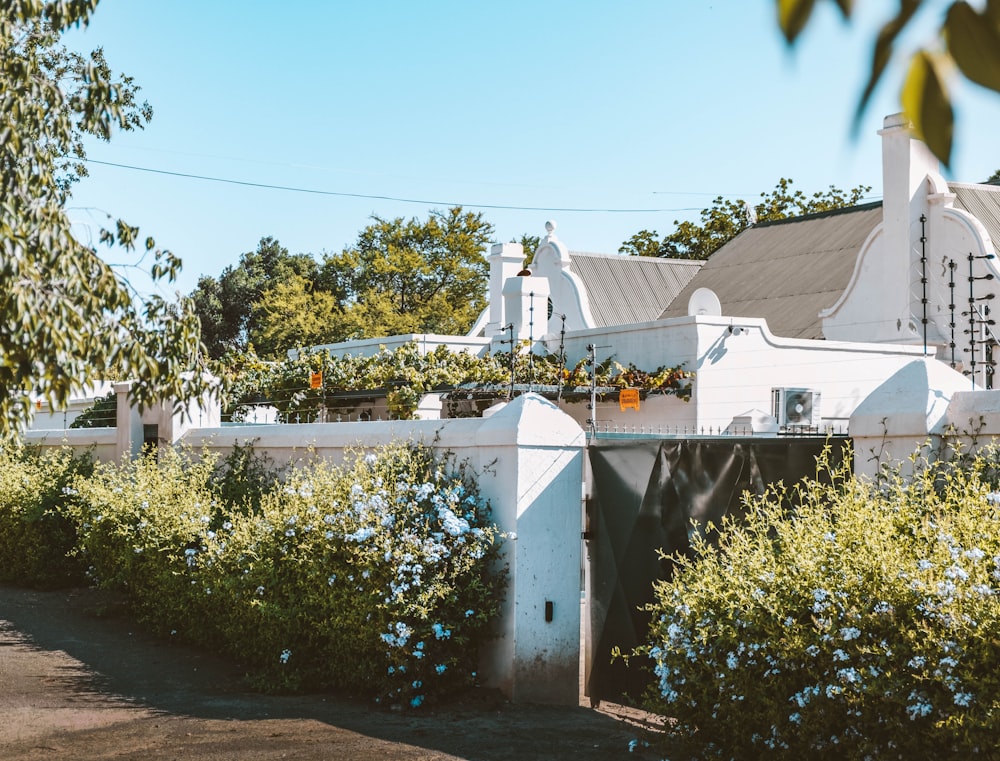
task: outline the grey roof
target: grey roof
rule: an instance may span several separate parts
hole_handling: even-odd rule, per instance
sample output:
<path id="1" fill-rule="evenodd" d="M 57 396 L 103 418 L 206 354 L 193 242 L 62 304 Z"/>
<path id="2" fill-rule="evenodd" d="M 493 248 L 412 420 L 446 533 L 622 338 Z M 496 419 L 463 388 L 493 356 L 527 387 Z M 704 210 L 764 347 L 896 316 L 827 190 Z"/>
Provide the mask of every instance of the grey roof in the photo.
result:
<path id="1" fill-rule="evenodd" d="M 707 260 L 705 265 L 661 315 L 667 317 L 686 316 L 689 298 L 695 289 L 706 286 L 718 295 L 724 315 L 765 318 L 772 333 L 784 337 L 818 339 L 824 338 L 818 312 L 833 305 L 848 285 L 858 253 L 865 239 L 882 220 L 882 203 L 877 202 L 855 207 L 755 225 L 725 244 Z"/>
<path id="2" fill-rule="evenodd" d="M 975 216 L 984 226 L 989 234 L 994 246 L 994 252 L 1000 254 L 1000 186 L 985 184 L 950 183 L 949 188 L 956 196 L 956 205 Z"/>
<path id="3" fill-rule="evenodd" d="M 581 279 L 586 289 L 592 316 L 599 327 L 638 323 L 656 320 L 659 316 L 703 266 L 705 262 L 649 257 L 570 252 L 570 271 Z"/>

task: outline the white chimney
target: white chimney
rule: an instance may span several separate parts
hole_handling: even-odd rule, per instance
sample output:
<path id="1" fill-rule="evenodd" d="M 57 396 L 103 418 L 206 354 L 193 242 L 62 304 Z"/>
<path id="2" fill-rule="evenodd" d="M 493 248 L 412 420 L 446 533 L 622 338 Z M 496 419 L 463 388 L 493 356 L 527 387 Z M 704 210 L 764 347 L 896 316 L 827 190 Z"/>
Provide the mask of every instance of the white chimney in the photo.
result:
<path id="1" fill-rule="evenodd" d="M 492 245 L 490 256 L 489 320 L 484 331 L 485 337 L 491 337 L 500 333 L 502 328 L 509 321 L 505 317 L 503 292 L 505 281 L 516 276 L 523 269 L 524 255 L 523 246 L 518 243 L 503 243 Z"/>
<path id="2" fill-rule="evenodd" d="M 940 164 L 924 143 L 911 136 L 912 125 L 902 113 L 886 116 L 880 134 L 882 138 L 883 188 L 883 234 L 884 238 L 881 267 L 882 282 L 893 287 L 885 289 L 885 300 L 891 303 L 891 313 L 906 323 L 911 315 L 910 282 L 920 258 L 920 215 L 927 212 L 928 176 L 940 173 Z"/>

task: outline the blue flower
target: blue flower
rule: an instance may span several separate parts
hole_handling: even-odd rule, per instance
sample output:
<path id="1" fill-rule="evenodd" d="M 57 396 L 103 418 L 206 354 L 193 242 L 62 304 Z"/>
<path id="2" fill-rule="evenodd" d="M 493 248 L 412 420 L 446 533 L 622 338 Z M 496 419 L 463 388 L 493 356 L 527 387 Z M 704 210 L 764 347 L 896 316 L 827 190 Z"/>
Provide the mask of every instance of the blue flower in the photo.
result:
<path id="1" fill-rule="evenodd" d="M 437 640 L 441 640 L 450 638 L 451 634 L 450 629 L 445 629 L 440 623 L 436 623 L 432 625 L 432 629 Z"/>
<path id="2" fill-rule="evenodd" d="M 361 543 L 367 540 L 373 536 L 376 530 L 368 526 L 365 526 L 352 533 L 345 536 L 345 540 Z"/>

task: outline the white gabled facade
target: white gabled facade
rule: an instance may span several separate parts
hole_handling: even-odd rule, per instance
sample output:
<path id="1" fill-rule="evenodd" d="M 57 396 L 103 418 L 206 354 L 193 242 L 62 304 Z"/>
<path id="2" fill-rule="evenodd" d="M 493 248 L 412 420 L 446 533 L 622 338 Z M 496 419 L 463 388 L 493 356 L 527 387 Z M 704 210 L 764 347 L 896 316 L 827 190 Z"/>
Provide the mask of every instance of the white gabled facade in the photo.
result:
<path id="1" fill-rule="evenodd" d="M 851 281 L 839 300 L 821 314 L 824 335 L 831 340 L 927 345 L 940 359 L 961 369 L 971 369 L 973 357 L 966 331 L 984 329 L 978 318 L 998 290 L 1000 270 L 992 257 L 996 249 L 987 230 L 972 214 L 955 206 L 956 197 L 940 173 L 939 164 L 923 143 L 911 137 L 908 123 L 899 115 L 887 117 L 880 133 L 883 141 L 883 220 L 869 236 L 858 255 Z M 982 383 L 982 354 L 976 357 L 977 379 Z"/>

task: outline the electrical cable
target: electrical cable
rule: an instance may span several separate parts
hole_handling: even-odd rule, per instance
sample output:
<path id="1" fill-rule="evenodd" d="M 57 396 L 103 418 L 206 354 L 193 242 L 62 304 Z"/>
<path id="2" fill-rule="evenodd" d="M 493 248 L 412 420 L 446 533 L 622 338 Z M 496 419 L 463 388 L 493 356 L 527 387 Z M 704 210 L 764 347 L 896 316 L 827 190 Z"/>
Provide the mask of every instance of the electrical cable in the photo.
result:
<path id="1" fill-rule="evenodd" d="M 310 194 L 397 202 L 433 206 L 452 207 L 459 206 L 472 208 L 506 210 L 578 213 L 651 213 L 689 211 L 699 211 L 699 208 L 660 208 L 626 209 L 560 207 L 542 207 L 490 204 L 464 203 L 437 201 L 389 196 L 303 188 L 246 181 L 185 173 L 97 160 L 84 158 L 85 163 L 176 177 L 258 188 Z"/>

